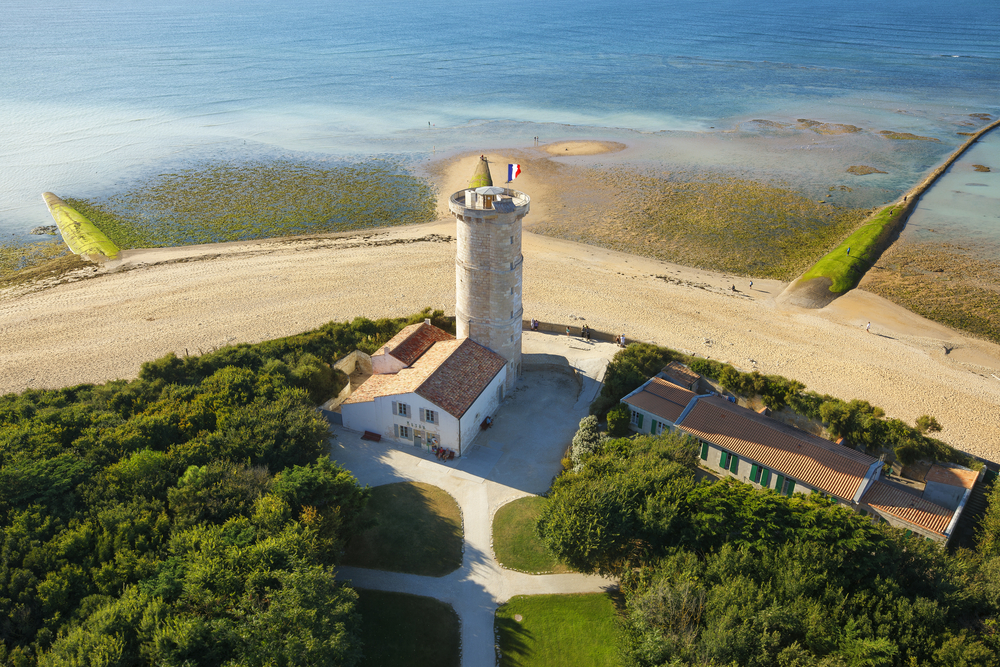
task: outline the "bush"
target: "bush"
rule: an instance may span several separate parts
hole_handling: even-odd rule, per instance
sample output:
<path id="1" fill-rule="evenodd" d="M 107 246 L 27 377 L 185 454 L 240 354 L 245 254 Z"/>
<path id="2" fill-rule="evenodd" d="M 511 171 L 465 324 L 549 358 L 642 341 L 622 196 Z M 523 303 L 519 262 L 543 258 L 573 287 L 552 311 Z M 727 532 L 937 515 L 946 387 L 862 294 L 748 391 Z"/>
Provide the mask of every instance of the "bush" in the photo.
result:
<path id="1" fill-rule="evenodd" d="M 608 424 L 608 436 L 616 438 L 625 437 L 630 434 L 629 424 L 630 422 L 630 412 L 628 408 L 625 404 L 619 403 L 617 406 L 609 411 L 607 416 Z"/>
<path id="2" fill-rule="evenodd" d="M 571 454 L 571 459 L 574 467 L 579 466 L 584 458 L 588 455 L 598 450 L 604 441 L 606 436 L 599 431 L 597 418 L 592 415 L 583 418 L 580 422 L 578 430 L 572 441 Z"/>

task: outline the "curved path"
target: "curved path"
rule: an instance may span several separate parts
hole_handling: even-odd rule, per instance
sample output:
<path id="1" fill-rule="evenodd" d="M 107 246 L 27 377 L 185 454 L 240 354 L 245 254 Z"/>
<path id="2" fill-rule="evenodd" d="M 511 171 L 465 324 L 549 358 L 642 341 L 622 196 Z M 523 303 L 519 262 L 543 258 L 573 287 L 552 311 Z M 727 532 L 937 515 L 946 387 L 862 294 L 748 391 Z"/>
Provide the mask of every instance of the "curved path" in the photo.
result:
<path id="1" fill-rule="evenodd" d="M 498 564 L 492 549 L 492 517 L 499 507 L 517 498 L 546 492 L 561 467 L 560 459 L 598 390 L 606 363 L 619 348 L 611 344 L 536 333 L 524 335 L 524 375 L 496 415 L 493 428 L 480 434 L 467 455 L 446 464 L 418 449 L 394 443 L 373 443 L 359 439 L 361 434 L 338 426 L 331 427 L 331 457 L 353 473 L 360 483 L 374 486 L 401 481 L 418 481 L 436 485 L 451 494 L 461 507 L 464 527 L 464 550 L 462 567 L 444 577 L 430 577 L 359 568 L 339 567 L 338 577 L 352 581 L 355 587 L 423 595 L 452 604 L 461 621 L 462 664 L 471 667 L 496 664 L 494 617 L 497 607 L 514 595 L 602 592 L 616 586 L 616 582 L 599 577 L 576 574 L 531 575 L 504 569 Z"/>

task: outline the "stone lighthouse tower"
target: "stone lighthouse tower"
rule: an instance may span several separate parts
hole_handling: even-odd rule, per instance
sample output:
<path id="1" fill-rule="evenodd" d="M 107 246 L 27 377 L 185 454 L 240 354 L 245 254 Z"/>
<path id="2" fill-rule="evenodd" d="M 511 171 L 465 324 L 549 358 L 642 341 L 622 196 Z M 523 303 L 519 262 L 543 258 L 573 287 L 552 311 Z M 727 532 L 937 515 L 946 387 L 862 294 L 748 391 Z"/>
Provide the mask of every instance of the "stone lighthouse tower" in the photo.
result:
<path id="1" fill-rule="evenodd" d="M 505 392 L 510 392 L 521 373 L 522 292 L 522 265 L 521 242 L 522 220 L 529 212 L 530 200 L 526 194 L 512 189 L 493 186 L 488 163 L 485 157 L 481 157 L 469 187 L 453 194 L 449 199 L 449 208 L 457 220 L 456 289 L 457 338 L 467 337 L 507 359 L 507 379 Z"/>

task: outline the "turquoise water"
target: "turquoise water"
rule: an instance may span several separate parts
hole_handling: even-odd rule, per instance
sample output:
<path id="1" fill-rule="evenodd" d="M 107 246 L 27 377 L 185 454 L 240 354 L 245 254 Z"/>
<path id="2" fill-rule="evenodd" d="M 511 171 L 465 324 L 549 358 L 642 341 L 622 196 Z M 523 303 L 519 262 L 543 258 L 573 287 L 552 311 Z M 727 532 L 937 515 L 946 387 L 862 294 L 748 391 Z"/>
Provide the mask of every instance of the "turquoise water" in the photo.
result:
<path id="1" fill-rule="evenodd" d="M 770 2 L 755 7 L 734 0 L 676 3 L 659 2 L 517 1 L 502 3 L 385 0 L 378 3 L 179 0 L 148 5 L 122 0 L 7 0 L 0 28 L 0 184 L 0 234 L 19 239 L 30 226 L 51 223 L 39 194 L 48 189 L 64 197 L 95 197 L 111 193 L 140 177 L 214 158 L 395 156 L 418 166 L 444 151 L 531 145 L 534 135 L 548 141 L 579 137 L 615 139 L 642 146 L 635 159 L 706 168 L 718 165 L 734 171 L 792 180 L 818 191 L 842 177 L 846 165 L 878 163 L 890 174 L 865 177 L 857 203 L 888 202 L 962 141 L 956 132 L 972 113 L 1000 114 L 1000 12 L 989 2 L 919 0 Z M 858 125 L 864 133 L 830 137 L 792 129 L 773 133 L 748 129 L 753 118 L 795 123 L 797 117 Z M 874 134 L 885 128 L 938 138 L 939 142 L 886 142 Z M 983 163 L 1000 164 L 996 147 Z"/>

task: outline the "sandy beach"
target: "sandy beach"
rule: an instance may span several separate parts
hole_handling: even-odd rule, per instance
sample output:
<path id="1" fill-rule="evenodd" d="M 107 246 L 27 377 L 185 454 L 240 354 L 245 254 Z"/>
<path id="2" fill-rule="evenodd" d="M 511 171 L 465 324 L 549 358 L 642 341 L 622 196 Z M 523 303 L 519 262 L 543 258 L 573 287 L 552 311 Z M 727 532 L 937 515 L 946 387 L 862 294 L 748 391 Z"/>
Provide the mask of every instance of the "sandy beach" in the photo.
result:
<path id="1" fill-rule="evenodd" d="M 960 449 L 993 460 L 1000 460 L 1000 346 L 973 339 L 913 314 L 863 290 L 855 290 L 822 310 L 801 310 L 775 303 L 785 283 L 730 275 L 702 271 L 530 233 L 531 228 L 556 216 L 567 186 L 558 180 L 558 161 L 621 150 L 621 145 L 574 142 L 487 155 L 496 166 L 509 161 L 548 163 L 550 168 L 527 169 L 514 185 L 533 198 L 523 240 L 525 317 L 609 331 L 731 363 L 742 369 L 783 375 L 803 382 L 809 389 L 846 399 L 863 398 L 911 424 L 922 414 L 933 414 L 943 426 L 940 438 Z M 124 252 L 120 258 L 64 278 L 60 285 L 10 288 L 0 294 L 0 393 L 136 377 L 142 363 L 171 352 L 195 354 L 237 342 L 255 342 L 301 332 L 332 320 L 407 315 L 427 306 L 455 313 L 454 224 L 446 214 L 446 196 L 463 187 L 479 154 L 451 157 L 434 166 L 441 218 L 431 224 L 335 235 Z"/>

